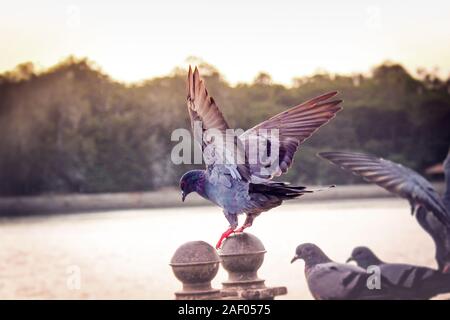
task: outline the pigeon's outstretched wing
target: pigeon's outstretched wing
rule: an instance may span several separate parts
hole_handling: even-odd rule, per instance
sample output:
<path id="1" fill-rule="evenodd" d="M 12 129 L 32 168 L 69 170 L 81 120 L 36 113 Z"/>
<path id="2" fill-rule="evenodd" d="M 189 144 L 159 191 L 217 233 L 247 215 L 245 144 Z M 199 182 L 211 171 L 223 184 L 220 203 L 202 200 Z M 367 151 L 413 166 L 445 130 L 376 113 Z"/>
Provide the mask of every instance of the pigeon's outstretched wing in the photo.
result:
<path id="1" fill-rule="evenodd" d="M 369 154 L 346 152 L 321 152 L 319 156 L 326 159 L 342 168 L 362 177 L 367 181 L 378 185 L 389 191 L 409 200 L 415 211 L 420 205 L 424 207 L 435 215 L 438 220 L 447 225 L 450 225 L 450 213 L 448 213 L 439 195 L 427 180 L 413 170 L 396 163 Z"/>
<path id="2" fill-rule="evenodd" d="M 229 127 L 224 117 L 213 98 L 209 95 L 205 85 L 201 78 L 197 66 L 193 72 L 189 66 L 187 86 L 187 106 L 191 121 L 192 130 L 194 134 L 194 139 L 201 145 L 203 153 L 203 157 L 209 170 L 211 170 L 216 166 L 220 167 L 219 171 L 223 173 L 227 172 L 231 174 L 233 178 L 240 179 L 247 179 L 249 176 L 245 163 L 245 153 L 238 137 L 233 134 L 232 130 L 227 130 Z"/>
<path id="3" fill-rule="evenodd" d="M 224 132 L 229 127 L 223 115 L 216 104 L 213 98 L 209 95 L 205 85 L 199 74 L 198 68 L 196 67 L 193 73 L 191 66 L 189 66 L 187 88 L 187 104 L 192 126 L 194 125 L 194 121 L 201 121 L 203 130 L 210 129 L 217 129 Z"/>
<path id="4" fill-rule="evenodd" d="M 336 113 L 343 108 L 339 105 L 343 100 L 328 100 L 337 94 L 337 92 L 331 92 L 312 99 L 278 114 L 248 130 L 243 133 L 240 138 L 246 147 L 247 159 L 255 159 L 256 161 L 250 162 L 249 167 L 253 182 L 267 181 L 288 171 L 298 147 L 318 129 L 335 117 Z M 253 149 L 248 145 L 258 145 L 259 150 L 264 149 L 270 159 L 270 152 L 275 148 L 278 156 L 272 157 L 273 161 L 262 161 L 253 154 L 249 154 Z"/>

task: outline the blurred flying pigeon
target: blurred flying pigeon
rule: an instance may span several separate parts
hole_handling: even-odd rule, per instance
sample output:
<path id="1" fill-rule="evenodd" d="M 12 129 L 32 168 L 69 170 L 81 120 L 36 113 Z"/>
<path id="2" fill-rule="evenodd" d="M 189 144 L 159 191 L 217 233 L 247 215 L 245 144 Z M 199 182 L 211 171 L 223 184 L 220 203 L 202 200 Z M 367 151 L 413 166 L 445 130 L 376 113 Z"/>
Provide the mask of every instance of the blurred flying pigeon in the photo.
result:
<path id="1" fill-rule="evenodd" d="M 450 274 L 445 274 L 431 268 L 406 264 L 394 263 L 386 263 L 379 259 L 369 248 L 361 246 L 354 248 L 350 257 L 346 262 L 355 261 L 359 267 L 366 269 L 372 266 L 378 266 L 382 275 L 391 283 L 397 286 L 403 287 L 408 289 L 404 294 L 404 299 L 429 299 L 436 295 L 450 292 Z"/>
<path id="2" fill-rule="evenodd" d="M 436 249 L 435 256 L 439 270 L 446 273 L 450 273 L 450 152 L 445 161 L 444 165 L 446 180 L 446 190 L 442 198 L 427 180 L 416 172 L 399 164 L 369 154 L 346 152 L 323 152 L 318 155 L 326 159 L 342 168 L 362 177 L 367 181 L 378 185 L 395 194 L 407 199 L 411 206 L 411 212 L 425 231 L 429 233 L 435 243 Z"/>
<path id="3" fill-rule="evenodd" d="M 305 275 L 308 287 L 311 293 L 316 300 L 369 300 L 403 299 L 402 295 L 405 290 L 392 284 L 380 273 L 380 286 L 371 286 L 371 277 L 375 276 L 366 270 L 353 265 L 337 263 L 331 260 L 316 244 L 305 243 L 298 246 L 294 258 L 291 260 L 291 264 L 298 259 L 303 259 L 305 262 Z"/>
<path id="4" fill-rule="evenodd" d="M 285 173 L 291 165 L 297 148 L 320 127 L 330 121 L 340 109 L 341 100 L 329 100 L 338 93 L 332 92 L 319 96 L 276 115 L 239 135 L 234 132 L 228 125 L 214 100 L 210 97 L 197 69 L 193 72 L 189 67 L 187 87 L 187 104 L 195 139 L 201 145 L 207 170 L 192 170 L 184 174 L 180 181 L 183 202 L 188 193 L 195 192 L 224 209 L 224 214 L 230 225 L 228 230 L 223 233 L 216 247 L 220 247 L 223 240 L 229 236 L 238 227 L 238 214 L 246 213 L 247 217 L 242 227 L 235 232 L 240 232 L 252 225 L 253 219 L 261 213 L 281 205 L 282 201 L 295 198 L 311 191 L 302 186 L 291 186 L 283 182 L 274 182 L 270 180 Z M 252 145 L 256 145 L 264 156 L 271 157 L 274 161 L 262 161 L 260 157 L 261 153 L 255 154 Z M 201 122 L 201 137 L 196 136 L 196 125 Z"/>

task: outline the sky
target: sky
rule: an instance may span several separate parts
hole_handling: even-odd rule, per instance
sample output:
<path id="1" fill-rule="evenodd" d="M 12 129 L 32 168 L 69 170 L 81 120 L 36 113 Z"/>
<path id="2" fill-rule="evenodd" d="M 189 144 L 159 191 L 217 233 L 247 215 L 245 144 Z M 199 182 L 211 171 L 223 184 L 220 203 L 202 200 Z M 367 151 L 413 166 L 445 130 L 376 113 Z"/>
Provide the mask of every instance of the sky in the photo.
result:
<path id="1" fill-rule="evenodd" d="M 421 1 L 348 0 L 334 1 L 312 0 L 279 0 L 275 1 L 253 0 L 174 0 L 154 1 L 150 0 L 104 1 L 67 0 L 11 1 L 0 0 L 0 33 L 1 47 L 0 72 L 12 69 L 20 63 L 31 61 L 39 68 L 49 67 L 69 56 L 86 57 L 116 80 L 132 82 L 170 73 L 175 66 L 186 67 L 186 57 L 196 56 L 216 66 L 230 83 L 251 81 L 260 70 L 270 73 L 274 81 L 289 84 L 293 77 L 311 74 L 319 70 L 337 73 L 367 72 L 374 66 L 386 60 L 399 62 L 413 73 L 419 66 L 431 70 L 438 67 L 442 76 L 447 78 L 450 73 L 450 1 L 435 0 Z"/>

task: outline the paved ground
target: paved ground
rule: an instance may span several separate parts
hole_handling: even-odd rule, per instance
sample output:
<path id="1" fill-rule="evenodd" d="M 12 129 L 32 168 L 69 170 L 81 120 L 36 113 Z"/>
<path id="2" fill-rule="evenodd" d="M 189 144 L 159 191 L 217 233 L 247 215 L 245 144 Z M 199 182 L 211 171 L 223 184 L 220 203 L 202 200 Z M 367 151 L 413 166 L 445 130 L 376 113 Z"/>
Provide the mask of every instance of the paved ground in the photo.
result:
<path id="1" fill-rule="evenodd" d="M 168 264 L 173 253 L 180 244 L 192 240 L 203 240 L 213 244 L 228 225 L 217 207 L 202 207 L 120 211 L 88 214 L 56 215 L 48 217 L 0 220 L 0 298 L 72 298 L 77 299 L 114 298 L 171 299 L 180 285 L 174 277 Z M 433 243 L 410 215 L 407 202 L 396 198 L 349 201 L 298 202 L 284 205 L 259 217 L 250 231 L 262 240 L 268 251 L 259 275 L 270 284 L 287 286 L 289 293 L 282 298 L 293 299 L 311 299 L 303 275 L 303 263 L 289 264 L 296 245 L 303 242 L 313 242 L 319 245 L 335 260 L 344 261 L 355 245 L 369 245 L 386 261 L 413 263 L 435 267 Z M 221 270 L 213 283 L 217 288 L 227 276 Z"/>

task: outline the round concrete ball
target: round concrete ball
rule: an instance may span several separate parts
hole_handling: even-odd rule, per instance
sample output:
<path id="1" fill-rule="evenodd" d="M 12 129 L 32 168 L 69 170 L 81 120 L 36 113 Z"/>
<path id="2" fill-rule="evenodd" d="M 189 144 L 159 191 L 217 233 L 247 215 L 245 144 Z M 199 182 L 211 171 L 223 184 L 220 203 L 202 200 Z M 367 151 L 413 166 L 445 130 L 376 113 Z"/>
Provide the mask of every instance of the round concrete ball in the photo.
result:
<path id="1" fill-rule="evenodd" d="M 210 282 L 216 275 L 218 271 L 220 258 L 213 247 L 204 241 L 192 241 L 184 244 L 175 251 L 170 264 L 175 276 L 183 283 L 192 284 Z"/>
<path id="2" fill-rule="evenodd" d="M 230 237 L 224 241 L 222 248 L 219 254 L 222 260 L 223 267 L 228 271 L 236 273 L 243 272 L 256 272 L 261 266 L 264 260 L 265 248 L 261 241 L 254 235 L 247 233 L 238 233 Z"/>

